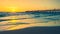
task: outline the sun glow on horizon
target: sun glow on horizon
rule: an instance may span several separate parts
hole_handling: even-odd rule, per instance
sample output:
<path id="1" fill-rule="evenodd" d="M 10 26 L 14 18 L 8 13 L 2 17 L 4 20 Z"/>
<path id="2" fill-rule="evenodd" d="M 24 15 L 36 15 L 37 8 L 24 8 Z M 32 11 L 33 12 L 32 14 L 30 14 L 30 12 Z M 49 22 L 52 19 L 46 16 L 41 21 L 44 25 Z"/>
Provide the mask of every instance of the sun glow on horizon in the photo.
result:
<path id="1" fill-rule="evenodd" d="M 6 11 L 12 12 L 14 12 L 18 11 L 18 7 L 8 7 L 7 6 Z"/>
<path id="2" fill-rule="evenodd" d="M 59 3 L 60 0 L 0 0 L 0 13 L 1 11 L 6 12 L 23 12 L 31 10 L 46 10 L 55 8 L 59 9 L 58 8 L 60 9 L 60 3 L 59 5 L 60 1 Z"/>

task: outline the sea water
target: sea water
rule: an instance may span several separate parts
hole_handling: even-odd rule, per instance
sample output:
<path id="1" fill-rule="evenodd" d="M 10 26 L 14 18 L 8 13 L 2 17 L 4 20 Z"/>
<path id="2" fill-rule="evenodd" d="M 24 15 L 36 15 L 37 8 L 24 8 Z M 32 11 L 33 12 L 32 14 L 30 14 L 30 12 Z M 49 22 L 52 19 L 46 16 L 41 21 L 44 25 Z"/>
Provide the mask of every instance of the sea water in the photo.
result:
<path id="1" fill-rule="evenodd" d="M 45 27 L 45 26 L 48 26 L 48 27 L 60 26 L 60 11 L 53 12 L 53 11 L 52 12 L 39 12 L 37 11 L 37 12 L 16 12 L 16 13 L 11 13 L 11 12 L 0 12 L 0 31 L 14 30 L 14 29 L 11 28 L 15 28 L 15 31 L 16 29 L 22 29 L 22 28 L 17 28 L 17 27 L 22 27 L 25 28 L 25 26 L 27 26 L 28 25 L 28 27 L 32 27 L 32 26 L 42 26 L 43 27 L 44 26 Z M 31 26 L 30 24 L 32 24 Z M 21 26 L 20 26 L 21 25 Z M 24 26 L 24 27 L 23 26 Z M 15 27 L 16 27 L 16 28 Z"/>

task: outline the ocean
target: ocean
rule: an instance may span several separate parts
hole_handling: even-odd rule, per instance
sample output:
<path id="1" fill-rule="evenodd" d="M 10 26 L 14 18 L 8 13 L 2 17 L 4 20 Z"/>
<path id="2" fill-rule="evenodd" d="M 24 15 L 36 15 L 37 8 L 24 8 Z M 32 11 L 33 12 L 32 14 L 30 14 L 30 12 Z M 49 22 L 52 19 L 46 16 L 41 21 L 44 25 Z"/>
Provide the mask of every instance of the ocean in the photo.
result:
<path id="1" fill-rule="evenodd" d="M 48 34 L 59 34 L 60 28 L 60 11 L 53 11 L 49 12 L 51 11 L 42 12 L 36 11 L 38 12 L 18 12 L 14 13 L 8 12 L 0 12 L 0 33 L 4 33 L 2 34 L 6 33 L 17 34 L 17 33 L 22 34 L 26 34 L 24 33 L 29 34 L 45 34 L 43 33 Z"/>

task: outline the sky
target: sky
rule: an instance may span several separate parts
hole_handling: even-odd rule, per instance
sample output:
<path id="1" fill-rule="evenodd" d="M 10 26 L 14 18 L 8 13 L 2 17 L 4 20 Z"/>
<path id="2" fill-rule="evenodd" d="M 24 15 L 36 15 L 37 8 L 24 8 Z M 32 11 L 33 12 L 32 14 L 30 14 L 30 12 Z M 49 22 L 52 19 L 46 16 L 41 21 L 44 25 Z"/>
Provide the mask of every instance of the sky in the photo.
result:
<path id="1" fill-rule="evenodd" d="M 8 12 L 20 11 L 21 12 L 22 11 L 35 10 L 41 10 L 52 9 L 57 8 L 55 9 L 60 9 L 60 0 L 0 0 L 0 11 L 10 11 Z"/>

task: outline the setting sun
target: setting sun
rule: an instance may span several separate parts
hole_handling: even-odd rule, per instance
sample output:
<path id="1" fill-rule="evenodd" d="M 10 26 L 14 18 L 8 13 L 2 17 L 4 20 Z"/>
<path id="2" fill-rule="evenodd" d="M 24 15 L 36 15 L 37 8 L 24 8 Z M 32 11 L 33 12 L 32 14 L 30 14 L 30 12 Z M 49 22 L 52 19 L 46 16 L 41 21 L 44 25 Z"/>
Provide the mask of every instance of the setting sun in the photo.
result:
<path id="1" fill-rule="evenodd" d="M 7 7 L 6 10 L 11 12 L 15 12 L 19 10 L 16 10 L 19 8 L 15 7 Z"/>

